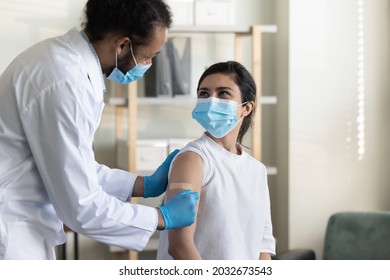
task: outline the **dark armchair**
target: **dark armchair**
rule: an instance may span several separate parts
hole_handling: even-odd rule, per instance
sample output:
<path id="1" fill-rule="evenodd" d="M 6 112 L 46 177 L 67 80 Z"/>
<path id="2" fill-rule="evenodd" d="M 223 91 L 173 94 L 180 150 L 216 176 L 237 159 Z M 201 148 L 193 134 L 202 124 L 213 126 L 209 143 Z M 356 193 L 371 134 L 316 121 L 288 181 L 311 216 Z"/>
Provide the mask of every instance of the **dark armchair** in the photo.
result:
<path id="1" fill-rule="evenodd" d="M 330 217 L 327 225 L 324 244 L 323 259 L 328 260 L 390 260 L 390 211 L 372 211 L 368 212 L 342 212 L 334 214 Z M 282 260 L 312 259 L 316 259 L 314 251 L 310 249 L 302 249 L 298 250 L 292 250 L 278 254 L 273 259 Z"/>

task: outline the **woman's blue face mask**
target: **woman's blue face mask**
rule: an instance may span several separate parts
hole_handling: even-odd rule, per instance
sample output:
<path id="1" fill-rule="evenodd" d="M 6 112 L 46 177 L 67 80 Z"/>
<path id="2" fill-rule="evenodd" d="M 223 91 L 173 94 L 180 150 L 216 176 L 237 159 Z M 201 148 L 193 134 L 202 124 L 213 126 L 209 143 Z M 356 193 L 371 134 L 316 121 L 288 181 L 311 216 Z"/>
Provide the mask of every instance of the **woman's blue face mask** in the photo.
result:
<path id="1" fill-rule="evenodd" d="M 215 138 L 221 138 L 227 135 L 242 119 L 238 120 L 236 114 L 237 106 L 242 105 L 246 103 L 238 104 L 236 102 L 228 100 L 224 100 L 212 97 L 207 98 L 201 98 L 197 99 L 197 103 L 195 107 L 192 112 L 192 117 L 208 132 Z"/>
<path id="2" fill-rule="evenodd" d="M 122 71 L 118 69 L 117 64 L 117 53 L 116 56 L 116 66 L 114 69 L 107 78 L 108 79 L 115 82 L 122 84 L 127 84 L 131 82 L 135 81 L 141 78 L 150 67 L 151 67 L 152 63 L 145 65 L 138 63 L 137 62 L 134 55 L 133 50 L 131 45 L 130 44 L 130 48 L 133 59 L 135 63 L 135 67 L 131 68 L 125 75 Z"/>

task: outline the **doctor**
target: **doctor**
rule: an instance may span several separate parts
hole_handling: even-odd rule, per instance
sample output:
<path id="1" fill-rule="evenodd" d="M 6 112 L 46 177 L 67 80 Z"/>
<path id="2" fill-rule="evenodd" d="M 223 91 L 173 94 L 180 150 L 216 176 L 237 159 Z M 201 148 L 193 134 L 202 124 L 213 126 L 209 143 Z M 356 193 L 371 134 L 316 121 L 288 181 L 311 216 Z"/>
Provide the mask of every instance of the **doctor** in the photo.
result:
<path id="1" fill-rule="evenodd" d="M 143 177 L 96 163 L 92 147 L 94 134 L 98 126 L 103 108 L 104 76 L 118 83 L 127 84 L 142 77 L 165 42 L 171 22 L 169 7 L 161 0 L 90 0 L 86 2 L 84 30 L 73 29 L 64 35 L 41 42 L 20 54 L 8 67 L 0 77 L 0 259 L 55 259 L 54 247 L 65 242 L 64 223 L 76 232 L 102 242 L 133 250 L 142 250 L 156 229 L 160 230 L 188 226 L 194 222 L 197 194 L 190 191 L 180 193 L 161 207 L 155 208 L 127 203 L 131 196 L 153 197 L 165 192 L 169 165 L 174 153 L 149 177 Z"/>

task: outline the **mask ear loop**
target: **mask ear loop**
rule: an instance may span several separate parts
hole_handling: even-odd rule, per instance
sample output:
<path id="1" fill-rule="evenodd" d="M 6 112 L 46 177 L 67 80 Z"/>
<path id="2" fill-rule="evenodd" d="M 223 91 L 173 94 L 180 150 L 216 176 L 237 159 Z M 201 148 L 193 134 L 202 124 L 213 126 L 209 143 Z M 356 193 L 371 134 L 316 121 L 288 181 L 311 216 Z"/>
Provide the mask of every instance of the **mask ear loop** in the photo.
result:
<path id="1" fill-rule="evenodd" d="M 129 43 L 132 56 L 133 59 L 135 63 L 136 66 L 138 63 L 135 58 L 132 46 L 131 42 Z"/>
<path id="2" fill-rule="evenodd" d="M 115 54 L 116 67 L 116 69 L 118 65 L 117 62 L 117 55 L 118 55 L 116 51 Z"/>
<path id="3" fill-rule="evenodd" d="M 247 104 L 251 101 L 247 101 L 245 102 L 244 102 L 240 104 L 237 105 L 239 106 L 244 106 L 242 105 Z M 237 122 L 238 123 L 243 120 L 246 116 L 244 116 L 240 118 Z"/>

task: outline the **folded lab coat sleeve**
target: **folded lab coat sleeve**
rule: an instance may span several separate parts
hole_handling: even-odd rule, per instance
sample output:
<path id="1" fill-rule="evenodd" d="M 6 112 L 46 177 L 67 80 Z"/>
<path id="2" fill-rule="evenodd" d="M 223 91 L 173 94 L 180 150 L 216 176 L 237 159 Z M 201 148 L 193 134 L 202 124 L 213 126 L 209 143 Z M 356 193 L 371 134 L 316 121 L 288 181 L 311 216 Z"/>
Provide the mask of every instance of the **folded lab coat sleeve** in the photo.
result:
<path id="1" fill-rule="evenodd" d="M 23 126 L 35 161 L 50 200 L 59 218 L 72 229 L 81 234 L 105 243 L 133 250 L 142 250 L 157 227 L 157 209 L 144 206 L 124 203 L 104 190 L 100 184 L 92 147 L 93 139 L 101 114 L 101 102 L 89 85 L 82 80 L 89 82 L 87 78 L 73 77 L 70 79 L 59 80 L 47 87 L 41 89 L 35 94 L 36 98 L 26 106 L 21 114 Z M 107 182 L 113 175 L 104 174 L 99 172 L 101 182 Z M 26 85 L 30 90 L 34 90 L 34 85 Z M 132 180 L 130 175 L 124 182 Z M 125 194 L 120 194 L 116 196 L 124 198 Z M 123 187 L 118 184 L 117 188 Z"/>
<path id="2" fill-rule="evenodd" d="M 99 183 L 103 188 L 104 191 L 113 196 L 124 202 L 128 201 L 128 199 L 131 195 L 133 191 L 134 184 L 137 177 L 137 175 L 128 172 L 123 170 L 117 169 L 112 169 L 102 164 L 96 163 L 96 168 L 98 176 Z"/>

